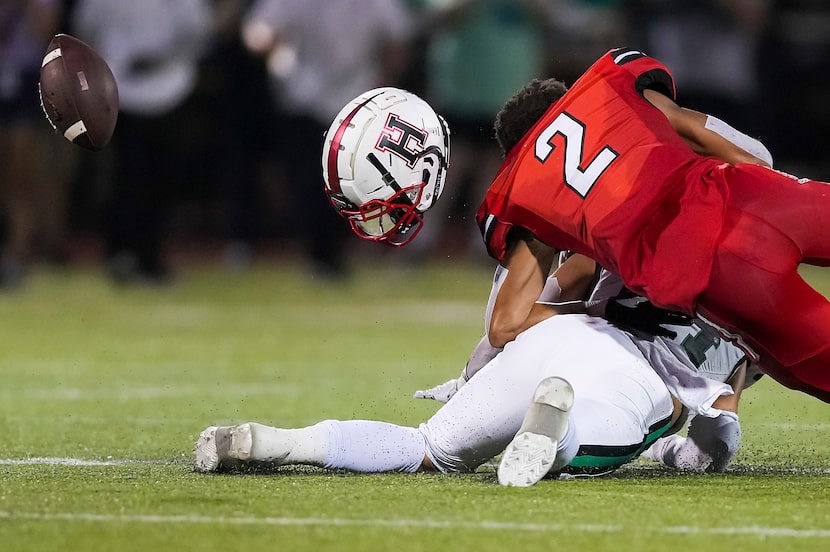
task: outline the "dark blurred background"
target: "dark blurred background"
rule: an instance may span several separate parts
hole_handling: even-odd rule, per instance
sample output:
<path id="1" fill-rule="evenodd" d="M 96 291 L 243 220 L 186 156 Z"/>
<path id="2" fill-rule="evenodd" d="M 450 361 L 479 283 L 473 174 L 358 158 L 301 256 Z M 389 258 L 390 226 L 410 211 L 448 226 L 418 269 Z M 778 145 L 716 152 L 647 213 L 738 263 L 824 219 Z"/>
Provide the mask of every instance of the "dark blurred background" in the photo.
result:
<path id="1" fill-rule="evenodd" d="M 396 262 L 412 269 L 434 258 L 488 263 L 473 220 L 477 206 L 500 161 L 492 136 L 492 119 L 502 103 L 531 77 L 555 76 L 571 84 L 588 65 L 610 48 L 625 45 L 639 48 L 664 62 L 676 76 L 680 104 L 715 115 L 765 142 L 779 169 L 812 178 L 830 181 L 830 158 L 825 152 L 830 130 L 830 1 L 807 0 L 0 0 L 0 205 L 1 227 L 0 289 L 19 289 L 36 266 L 71 267 L 94 264 L 117 284 L 163 285 L 175 280 L 177 266 L 194 258 L 239 271 L 260 260 L 298 263 L 314 279 L 344 281 L 357 262 Z M 322 135 L 341 106 L 367 89 L 388 85 L 402 87 L 425 97 L 448 121 L 453 132 L 449 185 L 418 239 L 401 251 L 361 242 L 334 213 L 323 194 L 320 167 Z M 121 110 L 113 141 L 102 153 L 87 153 L 53 134 L 36 103 L 39 62 L 53 33 L 70 33 L 93 45 L 110 64 L 119 83 Z"/>

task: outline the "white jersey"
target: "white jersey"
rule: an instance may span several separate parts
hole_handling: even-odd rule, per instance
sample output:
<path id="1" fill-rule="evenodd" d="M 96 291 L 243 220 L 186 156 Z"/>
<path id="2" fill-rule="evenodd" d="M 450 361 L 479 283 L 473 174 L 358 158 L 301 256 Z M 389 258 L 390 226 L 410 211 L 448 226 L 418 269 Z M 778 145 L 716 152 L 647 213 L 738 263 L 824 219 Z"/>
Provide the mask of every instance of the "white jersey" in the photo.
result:
<path id="1" fill-rule="evenodd" d="M 727 382 L 741 364 L 747 360 L 745 353 L 735 346 L 727 341 L 722 340 L 717 330 L 696 318 L 690 326 L 679 326 L 669 325 L 665 326 L 678 334 L 676 338 L 656 337 L 660 342 L 671 352 L 676 360 L 684 364 L 688 369 L 708 378 L 723 383 Z"/>
<path id="2" fill-rule="evenodd" d="M 745 353 L 732 344 L 721 339 L 715 329 L 696 318 L 691 326 L 665 326 L 678 334 L 676 338 L 656 337 L 650 340 L 631 336 L 632 340 L 668 387 L 674 397 L 693 412 L 710 417 L 718 416 L 719 411 L 710 407 L 717 397 L 734 392 L 730 387 L 723 385 L 746 359 Z M 622 280 L 615 274 L 602 270 L 598 283 L 592 293 L 590 301 L 602 300 L 614 297 L 623 289 Z"/>

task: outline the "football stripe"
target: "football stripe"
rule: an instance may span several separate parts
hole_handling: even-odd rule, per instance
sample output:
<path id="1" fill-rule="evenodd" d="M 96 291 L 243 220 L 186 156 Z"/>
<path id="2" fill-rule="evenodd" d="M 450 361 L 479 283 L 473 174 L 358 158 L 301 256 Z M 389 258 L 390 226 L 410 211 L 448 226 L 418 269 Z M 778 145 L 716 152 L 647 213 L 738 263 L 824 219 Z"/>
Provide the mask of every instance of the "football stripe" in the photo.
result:
<path id="1" fill-rule="evenodd" d="M 89 85 L 84 71 L 78 71 L 76 74 L 82 91 L 86 91 L 89 90 Z"/>
<path id="2" fill-rule="evenodd" d="M 42 61 L 42 68 L 52 61 L 62 56 L 61 48 L 56 48 L 46 54 Z"/>
<path id="3" fill-rule="evenodd" d="M 77 137 L 87 132 L 87 130 L 83 121 L 84 120 L 79 120 L 68 128 L 64 133 L 64 137 L 70 141 L 74 142 Z"/>
<path id="4" fill-rule="evenodd" d="M 328 169 L 329 188 L 336 193 L 342 193 L 338 168 L 338 158 L 344 133 L 351 123 L 355 115 L 367 104 L 383 92 L 380 92 L 368 98 L 353 109 L 341 122 L 332 139 L 332 143 L 330 147 L 327 161 Z"/>

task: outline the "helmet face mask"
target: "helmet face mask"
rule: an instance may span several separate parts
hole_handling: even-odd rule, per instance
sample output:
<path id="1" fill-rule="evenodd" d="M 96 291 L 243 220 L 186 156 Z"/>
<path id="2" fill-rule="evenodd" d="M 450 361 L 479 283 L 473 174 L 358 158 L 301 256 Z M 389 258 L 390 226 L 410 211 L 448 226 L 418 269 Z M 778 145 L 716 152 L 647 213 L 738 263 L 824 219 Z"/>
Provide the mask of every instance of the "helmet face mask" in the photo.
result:
<path id="1" fill-rule="evenodd" d="M 381 242 L 395 246 L 403 246 L 413 240 L 423 226 L 423 217 L 415 208 L 412 201 L 408 197 L 409 193 L 417 187 L 419 198 L 423 185 L 402 190 L 389 200 L 371 200 L 354 209 L 342 209 L 338 212 L 347 220 L 355 233 L 363 239 Z"/>
<path id="2" fill-rule="evenodd" d="M 366 92 L 345 106 L 334 120 L 326 136 L 322 162 L 326 193 L 332 205 L 350 225 L 355 234 L 364 239 L 401 247 L 413 240 L 423 226 L 423 213 L 433 205 L 441 195 L 449 159 L 449 130 L 443 119 L 435 113 L 427 103 L 413 94 L 399 89 L 386 87 Z"/>

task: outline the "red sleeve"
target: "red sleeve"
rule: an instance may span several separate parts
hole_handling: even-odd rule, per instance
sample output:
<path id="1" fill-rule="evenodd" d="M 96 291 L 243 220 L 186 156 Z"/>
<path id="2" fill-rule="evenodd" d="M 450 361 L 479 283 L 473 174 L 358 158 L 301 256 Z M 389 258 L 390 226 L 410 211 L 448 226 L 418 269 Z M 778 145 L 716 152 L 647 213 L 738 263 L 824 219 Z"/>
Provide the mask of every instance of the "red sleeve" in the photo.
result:
<path id="1" fill-rule="evenodd" d="M 513 225 L 502 222 L 494 214 L 489 214 L 481 221 L 480 228 L 489 255 L 501 263 L 507 251 L 507 236 Z"/>

